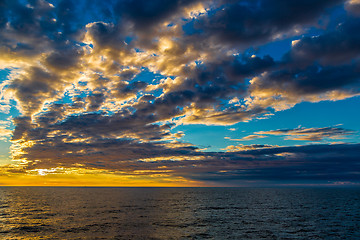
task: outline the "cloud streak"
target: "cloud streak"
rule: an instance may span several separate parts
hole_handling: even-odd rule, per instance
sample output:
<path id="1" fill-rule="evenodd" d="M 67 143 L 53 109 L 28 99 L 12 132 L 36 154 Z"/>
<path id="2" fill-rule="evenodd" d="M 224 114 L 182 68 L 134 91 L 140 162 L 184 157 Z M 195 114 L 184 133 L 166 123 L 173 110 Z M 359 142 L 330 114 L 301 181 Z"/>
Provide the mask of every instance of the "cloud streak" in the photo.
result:
<path id="1" fill-rule="evenodd" d="M 338 127 L 334 127 L 312 128 L 308 128 L 301 127 L 293 129 L 282 129 L 256 132 L 255 134 L 261 134 L 258 136 L 266 135 L 285 136 L 285 140 L 291 140 L 312 141 L 321 141 L 325 139 L 343 139 L 350 135 L 355 134 L 355 131 L 350 130 Z"/>

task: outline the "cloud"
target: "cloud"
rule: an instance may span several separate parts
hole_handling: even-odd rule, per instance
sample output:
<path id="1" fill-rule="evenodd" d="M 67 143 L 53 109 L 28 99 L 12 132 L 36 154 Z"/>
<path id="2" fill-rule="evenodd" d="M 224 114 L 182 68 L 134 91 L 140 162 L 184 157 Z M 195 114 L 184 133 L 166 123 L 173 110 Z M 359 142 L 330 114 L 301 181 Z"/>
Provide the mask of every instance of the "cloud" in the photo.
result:
<path id="1" fill-rule="evenodd" d="M 4 141 L 8 141 L 8 140 L 10 137 L 12 133 L 12 131 L 3 127 L 4 126 L 0 126 L 0 140 Z"/>
<path id="2" fill-rule="evenodd" d="M 240 2 L 234 1 L 222 1 L 219 7 L 214 9 L 208 14 L 200 17 L 190 22 L 193 30 L 189 33 L 195 32 L 195 34 L 219 43 L 229 43 L 236 46 L 246 46 L 250 44 L 255 46 L 260 43 L 278 38 L 288 37 L 299 33 L 302 29 L 297 26 L 310 23 L 320 16 L 326 8 L 333 6 L 342 1 L 311 1 L 291 2 L 280 0 L 272 1 L 266 0 L 260 1 L 244 1 Z"/>
<path id="3" fill-rule="evenodd" d="M 178 0 L 174 1 L 158 0 L 152 1 L 150 2 L 145 0 L 135 1 L 119 1 L 116 6 L 116 10 L 118 14 L 129 20 L 134 23 L 135 30 L 142 31 L 146 31 L 154 25 L 161 23 L 165 20 L 170 18 L 179 11 L 181 11 L 183 8 L 201 1 L 196 1 L 184 0 L 182 1 Z"/>
<path id="4" fill-rule="evenodd" d="M 227 152 L 235 152 L 244 151 L 260 149 L 265 148 L 271 148 L 278 147 L 278 146 L 262 144 L 256 144 L 246 145 L 241 144 L 237 145 L 230 145 L 223 149 L 221 150 L 225 150 Z"/>
<path id="5" fill-rule="evenodd" d="M 273 185 L 286 183 L 303 184 L 315 183 L 318 184 L 328 184 L 333 182 L 342 181 L 359 182 L 360 176 L 358 172 L 353 170 L 357 168 L 357 162 L 359 151 L 359 144 L 337 144 L 335 145 L 313 145 L 290 147 L 265 147 L 259 149 L 227 153 L 221 161 L 222 167 L 214 168 L 215 162 L 205 171 L 192 172 L 188 173 L 188 177 L 192 179 L 214 182 L 232 185 L 244 184 L 249 185 Z M 228 160 L 225 156 L 229 157 L 232 160 Z"/>
<path id="6" fill-rule="evenodd" d="M 52 172 L 43 169 L 70 168 L 101 169 L 105 171 L 125 171 L 127 175 L 141 170 L 144 175 L 166 167 L 175 176 L 204 179 L 220 176 L 231 179 L 231 173 L 239 179 L 243 178 L 241 171 L 246 170 L 250 177 L 261 179 L 261 174 L 256 174 L 255 165 L 270 179 L 280 169 L 270 173 L 266 169 L 292 165 L 294 158 L 296 168 L 303 169 L 302 157 L 307 157 L 316 164 L 326 146 L 283 148 L 267 145 L 246 145 L 228 146 L 225 152 L 205 152 L 195 145 L 179 140 L 187 133 L 176 131 L 176 125 L 193 124 L 228 126 L 269 116 L 277 111 L 287 109 L 303 101 L 316 102 L 324 100 L 337 100 L 359 95 L 359 21 L 356 17 L 356 3 L 331 0 L 290 2 L 281 0 L 241 1 L 107 1 L 97 2 L 65 0 L 51 4 L 45 1 L 5 1 L 0 7 L 0 63 L 11 70 L 11 74 L 1 85 L 1 98 L 6 105 L 0 105 L 0 110 L 12 114 L 10 103 L 20 111 L 19 115 L 13 117 L 14 130 L 0 129 L 0 135 L 11 138 L 13 160 L 21 162 L 19 168 L 36 172 Z M 342 138 L 356 132 L 336 126 L 325 128 L 298 128 L 258 132 L 233 141 L 253 140 L 271 135 L 280 135 L 292 140 L 317 141 Z M 257 55 L 258 48 L 277 39 L 297 39 L 280 61 L 269 55 Z M 351 13 L 338 20 L 335 28 L 317 22 L 328 17 L 333 7 L 344 7 Z M 350 149 L 349 155 L 334 155 L 348 160 L 349 167 L 358 145 L 336 145 L 336 149 Z M 295 172 L 286 167 L 289 180 Z M 310 148 L 316 152 L 315 157 L 307 153 Z M 315 28 L 318 35 L 312 36 L 310 28 Z"/>
<path id="7" fill-rule="evenodd" d="M 358 0 L 350 0 L 346 1 L 345 7 L 347 11 L 348 11 L 352 14 L 356 16 L 360 16 L 360 1 Z"/>
<path id="8" fill-rule="evenodd" d="M 14 95 L 14 97 L 18 102 L 24 115 L 30 115 L 40 110 L 44 101 L 52 98 L 56 96 L 58 88 L 60 87 L 61 81 L 58 80 L 58 76 L 49 72 L 45 69 L 38 67 L 30 67 L 14 77 L 8 87 L 9 92 Z"/>
<path id="9" fill-rule="evenodd" d="M 292 49 L 283 57 L 283 61 L 276 66 L 279 66 L 271 71 L 266 71 L 255 77 L 250 81 L 248 105 L 253 106 L 266 108 L 270 107 L 277 111 L 287 109 L 292 107 L 296 104 L 303 101 L 316 102 L 327 100 L 335 101 L 359 95 L 359 65 L 358 58 L 359 50 L 357 44 L 359 40 L 355 29 L 358 29 L 359 20 L 350 18 L 338 25 L 335 30 L 327 32 L 322 35 L 311 37 L 304 37 L 296 41 L 293 45 Z"/>
<path id="10" fill-rule="evenodd" d="M 360 19 L 351 17 L 343 22 L 338 24 L 334 31 L 330 31 L 318 36 L 306 36 L 298 40 L 294 41 L 290 52 L 283 57 L 294 66 L 299 66 L 312 63 L 316 61 L 324 65 L 329 65 L 350 63 L 354 59 L 358 59 L 358 56 L 360 49 L 357 43 L 360 39 L 360 34 L 354 30 L 360 28 Z"/>
<path id="11" fill-rule="evenodd" d="M 93 44 L 95 50 L 101 50 L 108 49 L 119 50 L 122 48 L 126 48 L 125 36 L 123 34 L 121 27 L 112 23 L 98 22 L 94 22 L 86 24 L 86 32 L 83 37 L 83 41 L 86 43 Z"/>
<path id="12" fill-rule="evenodd" d="M 234 139 L 226 137 L 224 138 L 227 139 L 228 139 L 232 141 L 245 141 L 257 139 L 261 138 L 265 138 L 267 136 L 261 135 L 250 135 L 246 136 L 242 138 L 238 139 Z"/>
<path id="13" fill-rule="evenodd" d="M 321 141 L 325 139 L 343 139 L 350 135 L 357 133 L 355 131 L 342 128 L 338 127 L 334 127 L 312 128 L 308 128 L 300 127 L 293 129 L 282 129 L 256 132 L 255 134 L 262 134 L 258 136 L 267 135 L 273 135 L 286 136 L 285 140 L 291 140 L 312 141 Z"/>

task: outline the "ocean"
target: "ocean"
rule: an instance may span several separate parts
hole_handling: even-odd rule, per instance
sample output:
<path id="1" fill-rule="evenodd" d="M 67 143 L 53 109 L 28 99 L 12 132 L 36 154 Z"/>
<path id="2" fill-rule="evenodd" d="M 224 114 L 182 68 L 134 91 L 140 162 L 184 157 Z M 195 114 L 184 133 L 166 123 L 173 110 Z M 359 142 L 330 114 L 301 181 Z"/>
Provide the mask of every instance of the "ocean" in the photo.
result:
<path id="1" fill-rule="evenodd" d="M 221 239 L 360 239 L 360 188 L 355 188 L 121 188 L 45 187 L 0 187 L 0 239 Z"/>

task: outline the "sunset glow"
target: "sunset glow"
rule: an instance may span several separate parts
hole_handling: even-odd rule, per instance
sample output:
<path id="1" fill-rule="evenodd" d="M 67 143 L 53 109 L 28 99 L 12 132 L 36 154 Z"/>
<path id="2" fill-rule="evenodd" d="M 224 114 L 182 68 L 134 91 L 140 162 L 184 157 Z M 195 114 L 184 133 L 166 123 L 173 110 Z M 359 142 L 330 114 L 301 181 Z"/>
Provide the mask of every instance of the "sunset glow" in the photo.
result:
<path id="1" fill-rule="evenodd" d="M 144 186 L 148 187 L 235 186 L 310 186 L 360 185 L 360 32 L 360 1 L 354 0 L 285 1 L 281 0 L 237 1 L 216 0 L 212 1 L 175 1 L 156 0 L 127 1 L 43 0 L 29 1 L 16 0 L 1 2 L 0 10 L 0 186 Z"/>

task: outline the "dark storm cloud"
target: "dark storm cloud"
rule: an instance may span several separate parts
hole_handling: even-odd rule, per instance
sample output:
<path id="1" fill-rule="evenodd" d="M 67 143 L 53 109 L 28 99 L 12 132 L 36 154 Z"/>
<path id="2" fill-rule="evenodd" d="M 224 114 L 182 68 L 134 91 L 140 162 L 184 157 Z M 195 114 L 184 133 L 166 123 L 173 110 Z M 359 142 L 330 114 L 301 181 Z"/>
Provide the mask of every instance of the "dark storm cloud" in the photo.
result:
<path id="1" fill-rule="evenodd" d="M 112 115 L 107 115 L 103 113 L 90 113 L 71 115 L 63 118 L 72 106 L 55 104 L 55 106 L 51 106 L 48 111 L 43 113 L 37 117 L 34 124 L 30 124 L 30 118 L 15 118 L 14 123 L 16 126 L 15 128 L 14 141 L 23 137 L 30 140 L 45 141 L 52 141 L 56 138 L 63 139 L 68 139 L 67 142 L 72 142 L 73 140 L 80 141 L 84 139 L 88 139 L 92 142 L 103 138 L 112 139 L 124 138 L 125 139 L 133 139 L 139 141 L 160 140 L 167 137 L 171 137 L 170 129 L 172 124 L 152 124 L 154 121 L 154 116 L 150 114 L 132 114 L 131 110 L 119 112 Z M 93 111 L 97 110 L 96 101 L 102 101 L 103 95 L 94 94 L 89 97 L 93 96 L 95 100 L 91 100 L 88 107 L 88 111 Z M 47 137 L 47 135 L 55 135 L 52 137 Z M 58 119 L 55 123 L 54 119 Z M 40 133 L 47 133 L 45 134 L 39 134 Z"/>
<path id="2" fill-rule="evenodd" d="M 234 184 L 238 184 L 245 181 L 263 181 L 270 184 L 283 183 L 326 183 L 338 181 L 349 181 L 360 182 L 359 164 L 360 144 L 338 144 L 336 145 L 312 145 L 292 147 L 281 147 L 267 148 L 243 152 L 229 153 L 233 155 L 227 155 L 231 160 L 222 160 L 223 167 L 218 168 L 217 171 L 206 171 L 189 173 L 189 177 L 193 179 L 217 182 L 226 182 Z M 247 162 L 252 164 L 245 164 Z"/>
<path id="3" fill-rule="evenodd" d="M 158 117 L 154 116 L 149 112 L 142 114 L 141 109 L 135 115 L 130 112 L 122 112 L 109 116 L 98 114 L 91 114 L 79 115 L 68 117 L 61 122 L 54 122 L 54 118 L 62 119 L 62 112 L 68 110 L 62 105 L 57 104 L 50 107 L 48 112 L 46 112 L 37 118 L 36 124 L 32 124 L 30 118 L 15 118 L 14 123 L 17 126 L 14 132 L 13 141 L 22 140 L 31 141 L 35 141 L 36 145 L 23 148 L 24 152 L 20 156 L 31 162 L 39 160 L 38 164 L 48 166 L 55 164 L 70 166 L 79 162 L 88 163 L 92 163 L 100 157 L 108 159 L 115 159 L 116 161 L 135 160 L 143 158 L 172 156 L 193 154 L 195 147 L 172 147 L 171 143 L 164 146 L 162 142 L 156 143 L 147 143 L 146 141 L 162 140 L 168 137 L 173 137 L 169 131 L 171 125 L 167 124 L 161 125 L 155 124 L 151 124 Z M 157 103 L 164 106 L 169 102 Z M 167 99 L 173 102 L 179 101 L 175 99 Z M 172 114 L 160 112 L 160 115 L 165 114 Z M 95 97 L 102 97 L 103 96 L 91 95 Z M 52 151 L 53 147 L 57 148 Z M 86 148 L 86 152 L 82 152 Z"/>
<path id="4" fill-rule="evenodd" d="M 58 166 L 71 167 L 81 164 L 87 167 L 95 167 L 97 162 L 102 161 L 102 166 L 98 167 L 110 170 L 122 170 L 127 171 L 146 168 L 149 163 L 143 163 L 139 160 L 147 158 L 159 157 L 161 158 L 183 156 L 192 155 L 194 148 L 187 147 L 167 148 L 155 143 L 140 143 L 136 141 L 121 139 L 109 139 L 103 138 L 93 142 L 75 142 L 73 143 L 61 141 L 65 138 L 50 138 L 49 140 L 41 144 L 36 144 L 36 146 L 30 148 L 21 156 L 28 159 L 29 163 L 28 168 L 49 168 Z M 53 151 L 49 151 L 55 143 L 56 147 Z M 153 163 L 154 167 L 159 164 Z"/>
<path id="5" fill-rule="evenodd" d="M 66 11 L 70 11 L 69 6 L 62 9 L 63 1 L 59 4 L 58 8 L 46 1 L 39 0 L 35 1 L 24 2 L 23 1 L 2 1 L 5 7 L 3 20 L 6 21 L 6 27 L 0 30 L 0 39 L 2 60 L 9 66 L 21 69 L 18 74 L 13 76 L 13 80 L 7 85 L 7 91 L 12 94 L 17 101 L 22 114 L 29 116 L 40 110 L 45 101 L 52 101 L 58 94 L 62 92 L 76 74 L 70 72 L 73 70 L 78 71 L 81 67 L 81 59 L 83 52 L 79 45 L 74 44 L 75 34 L 79 29 L 73 29 L 73 26 L 66 30 L 72 18 L 61 19 L 61 15 Z"/>
<path id="6" fill-rule="evenodd" d="M 13 123 L 16 127 L 14 131 L 13 132 L 12 140 L 17 140 L 21 139 L 28 130 L 31 129 L 31 118 L 29 117 L 18 117 L 13 119 Z"/>
<path id="7" fill-rule="evenodd" d="M 237 111 L 239 109 L 219 104 L 221 101 L 226 100 L 228 101 L 233 98 L 245 96 L 247 87 L 245 79 L 256 75 L 272 67 L 276 64 L 270 56 L 258 57 L 253 57 L 246 55 L 232 57 L 225 57 L 222 61 L 215 63 L 216 62 L 205 63 L 197 66 L 194 70 L 187 73 L 186 68 L 184 70 L 188 76 L 181 84 L 177 85 L 175 89 L 167 92 L 162 96 L 156 99 L 152 105 L 144 107 L 151 111 L 157 112 L 161 115 L 164 114 L 169 118 L 169 113 L 175 116 L 179 114 L 179 108 L 191 105 L 196 109 L 213 108 L 214 111 L 208 115 L 204 114 L 194 114 L 187 119 L 188 122 L 200 123 L 202 119 L 212 122 L 223 123 L 228 122 L 232 123 L 253 117 L 264 112 L 262 108 L 257 108 L 247 111 Z"/>
<path id="8" fill-rule="evenodd" d="M 100 93 L 96 93 L 89 96 L 88 95 L 88 100 L 89 104 L 87 110 L 91 112 L 91 111 L 95 111 L 99 110 L 99 109 L 104 101 L 105 101 L 105 97 L 104 94 Z"/>
<path id="9" fill-rule="evenodd" d="M 305 69 L 285 69 L 272 72 L 270 74 L 263 77 L 253 87 L 266 90 L 271 89 L 275 92 L 285 92 L 290 93 L 296 96 L 300 96 L 310 94 L 319 94 L 334 90 L 345 90 L 358 92 L 359 90 L 358 86 L 360 73 L 360 69 L 357 65 L 349 65 L 332 67 L 310 66 Z"/>
<path id="10" fill-rule="evenodd" d="M 214 82 L 219 85 L 221 84 L 226 85 L 232 84 L 241 83 L 247 78 L 254 76 L 268 69 L 275 66 L 275 62 L 271 56 L 267 55 L 263 57 L 251 56 L 247 54 L 240 55 L 242 56 L 227 57 L 218 62 L 208 62 L 201 65 L 198 65 L 194 72 L 194 75 L 189 77 L 194 79 L 198 85 L 204 84 L 209 81 Z"/>
<path id="11" fill-rule="evenodd" d="M 39 1 L 34 8 L 27 7 L 16 1 L 2 1 L 1 10 L 2 12 L 0 34 L 1 52 L 10 52 L 19 53 L 25 56 L 30 56 L 38 54 L 43 51 L 45 51 L 49 40 L 48 36 L 52 29 L 51 25 L 52 23 L 51 19 L 52 17 L 50 5 L 46 6 Z M 43 16 L 41 20 L 39 20 L 39 15 Z"/>
<path id="12" fill-rule="evenodd" d="M 56 7 L 48 2 L 43 0 L 25 2 L 16 0 L 2 1 L 2 13 L 1 26 L 6 26 L 6 28 L 0 28 L 0 39 L 2 47 L 13 53 L 18 53 L 22 55 L 14 55 L 11 57 L 32 56 L 48 52 L 59 48 L 59 46 L 64 46 L 74 42 L 80 29 L 74 22 L 78 20 L 76 4 L 72 1 L 60 1 Z"/>
<path id="13" fill-rule="evenodd" d="M 53 98 L 57 93 L 58 88 L 61 83 L 61 81 L 58 76 L 41 68 L 37 67 L 32 67 L 27 69 L 19 76 L 15 78 L 8 87 L 9 90 L 14 92 L 15 98 L 20 102 L 23 109 L 24 115 L 30 115 L 34 112 L 39 110 L 44 100 Z"/>
<path id="14" fill-rule="evenodd" d="M 342 1 L 334 0 L 329 1 L 327 0 L 314 1 L 308 0 L 304 1 L 270 0 L 263 0 L 261 1 L 222 1 L 223 5 L 213 11 L 209 14 L 196 19 L 191 23 L 193 30 L 201 36 L 212 38 L 220 42 L 230 43 L 236 45 L 253 44 L 279 37 L 278 35 L 285 34 L 293 28 L 303 24 L 309 23 L 321 15 L 326 8 L 333 6 Z"/>
<path id="15" fill-rule="evenodd" d="M 118 1 L 118 4 L 116 6 L 116 11 L 119 15 L 124 17 L 128 19 L 134 23 L 137 30 L 144 30 L 146 31 L 154 25 L 160 22 L 174 14 L 180 9 L 186 6 L 200 1 L 198 0 L 194 1 L 190 0 L 175 0 L 171 1 L 165 0 L 155 0 L 151 1 L 143 0 L 131 0 L 127 1 Z"/>
<path id="16" fill-rule="evenodd" d="M 21 142 L 32 141 L 35 145 L 24 146 L 18 156 L 27 159 L 30 168 L 35 167 L 53 167 L 56 165 L 71 167 L 79 163 L 86 165 L 92 165 L 100 159 L 105 159 L 110 164 L 102 164 L 107 168 L 120 169 L 121 162 L 128 161 L 136 162 L 140 159 L 144 158 L 177 156 L 182 155 L 198 155 L 194 151 L 196 147 L 186 145 L 167 143 L 163 140 L 167 138 L 171 139 L 177 137 L 170 133 L 171 124 L 151 124 L 154 119 L 150 116 L 139 116 L 126 111 L 109 116 L 97 113 L 76 115 L 67 117 L 60 122 L 54 120 L 59 120 L 63 118 L 64 112 L 68 110 L 69 106 L 58 104 L 49 107 L 49 111 L 42 114 L 38 117 L 36 122 L 31 122 L 31 118 L 27 117 L 19 117 L 14 119 L 15 129 L 12 140 Z M 90 104 L 94 111 L 97 108 Z M 103 98 L 95 94 L 91 96 Z"/>
<path id="17" fill-rule="evenodd" d="M 360 27 L 360 19 L 356 18 L 349 18 L 344 22 L 339 24 L 334 31 L 328 32 L 318 36 L 308 37 L 304 37 L 295 42 L 290 52 L 284 57 L 286 61 L 290 61 L 292 65 L 299 66 L 311 63 L 314 61 L 327 65 L 332 65 L 349 63 L 355 59 L 359 59 L 360 49 L 360 34 L 358 30 Z"/>
<path id="18" fill-rule="evenodd" d="M 168 91 L 153 101 L 148 103 L 140 102 L 131 106 L 137 110 L 137 114 L 144 115 L 151 115 L 154 121 L 163 120 L 178 116 L 185 112 L 180 108 L 191 106 L 195 109 L 214 108 L 214 111 L 210 115 L 194 114 L 186 120 L 190 122 L 199 122 L 203 119 L 220 123 L 241 121 L 243 119 L 247 119 L 265 112 L 262 108 L 257 108 L 247 111 L 239 111 L 235 108 L 218 105 L 223 100 L 229 100 L 234 97 L 244 96 L 246 89 L 245 78 L 253 76 L 275 65 L 274 61 L 270 56 L 260 57 L 245 56 L 228 57 L 219 63 L 211 63 L 199 65 L 192 71 L 188 72 L 188 77 L 174 88 Z M 117 89 L 120 89 L 119 94 L 135 93 L 147 86 L 146 83 L 136 81 L 126 85 L 120 82 Z"/>
<path id="19" fill-rule="evenodd" d="M 125 46 L 125 37 L 123 33 L 121 31 L 121 26 L 112 23 L 97 22 L 90 24 L 87 29 L 89 30 L 86 32 L 90 35 L 93 41 L 95 47 L 101 49 L 117 49 L 121 48 Z"/>
<path id="20" fill-rule="evenodd" d="M 360 70 L 359 59 L 360 53 L 359 42 L 360 38 L 357 30 L 359 27 L 359 20 L 350 17 L 341 23 L 333 30 L 326 31 L 321 35 L 310 37 L 304 37 L 294 41 L 291 50 L 283 57 L 282 61 L 278 62 L 276 67 L 259 76 L 254 78 L 249 89 L 251 96 L 267 96 L 261 101 L 256 101 L 255 105 L 261 103 L 263 108 L 272 107 L 279 109 L 285 109 L 299 102 L 304 101 L 336 100 L 354 96 L 360 93 Z"/>
<path id="21" fill-rule="evenodd" d="M 80 59 L 83 54 L 83 52 L 75 48 L 63 48 L 65 49 L 60 49 L 57 51 L 52 52 L 48 57 L 46 57 L 44 64 L 48 66 L 51 69 L 57 70 L 61 71 L 66 70 L 68 71 L 76 67 L 79 67 L 80 61 Z"/>

